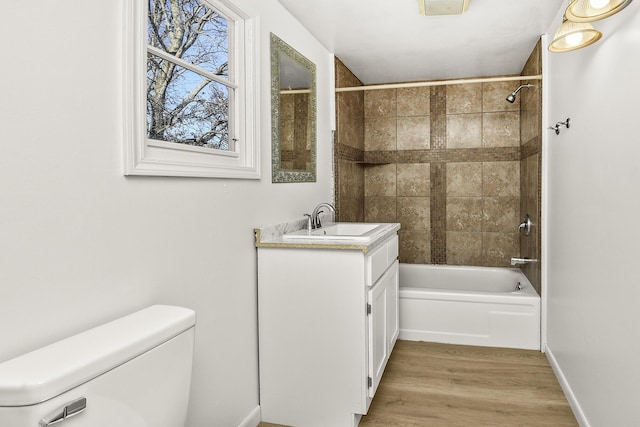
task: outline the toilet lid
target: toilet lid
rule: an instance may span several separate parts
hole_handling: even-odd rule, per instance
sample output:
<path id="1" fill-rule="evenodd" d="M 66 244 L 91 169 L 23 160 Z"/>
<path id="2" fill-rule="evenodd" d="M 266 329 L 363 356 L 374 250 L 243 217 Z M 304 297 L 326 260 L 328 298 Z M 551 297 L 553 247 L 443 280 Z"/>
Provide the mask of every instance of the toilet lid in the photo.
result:
<path id="1" fill-rule="evenodd" d="M 50 399 L 90 380 L 134 358 L 195 326 L 195 311 L 180 307 L 156 305 L 23 355 L 0 364 L 0 407 L 9 407 L 33 405 Z"/>

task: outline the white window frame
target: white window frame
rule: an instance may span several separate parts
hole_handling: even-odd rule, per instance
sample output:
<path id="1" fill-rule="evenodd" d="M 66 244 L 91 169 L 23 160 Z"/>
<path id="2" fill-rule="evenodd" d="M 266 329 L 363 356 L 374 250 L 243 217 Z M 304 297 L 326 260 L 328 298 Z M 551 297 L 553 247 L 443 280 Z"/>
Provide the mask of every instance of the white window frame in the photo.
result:
<path id="1" fill-rule="evenodd" d="M 251 18 L 230 2 L 223 0 L 198 0 L 217 10 L 234 22 L 230 38 L 229 55 L 236 55 L 236 64 L 231 81 L 238 84 L 235 102 L 230 104 L 229 121 L 230 150 L 220 150 L 152 140 L 146 137 L 147 4 L 147 0 L 122 0 L 125 26 L 123 39 L 124 65 L 123 91 L 124 163 L 124 175 L 171 176 L 254 179 L 260 179 L 259 102 L 259 38 L 258 17 Z"/>

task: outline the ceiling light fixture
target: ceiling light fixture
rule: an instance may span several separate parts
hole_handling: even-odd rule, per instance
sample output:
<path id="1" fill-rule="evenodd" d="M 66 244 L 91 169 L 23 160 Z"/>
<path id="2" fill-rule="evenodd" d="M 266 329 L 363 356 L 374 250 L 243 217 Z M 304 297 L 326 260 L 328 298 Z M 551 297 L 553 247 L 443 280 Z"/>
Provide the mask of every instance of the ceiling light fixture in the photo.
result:
<path id="1" fill-rule="evenodd" d="M 590 45 L 596 42 L 602 37 L 602 33 L 594 29 L 592 25 L 588 23 L 584 23 L 572 22 L 565 17 L 561 25 L 556 32 L 553 40 L 548 49 L 552 52 L 566 52 L 579 49 Z"/>
<path id="2" fill-rule="evenodd" d="M 439 15 L 445 15 L 462 14 L 467 10 L 470 0 L 418 0 L 420 14 L 428 16 Z"/>
<path id="3" fill-rule="evenodd" d="M 602 33 L 594 29 L 589 22 L 606 18 L 620 11 L 630 4 L 633 0 L 569 0 L 569 4 L 565 12 L 561 26 L 557 30 L 554 38 L 548 49 L 553 52 L 566 52 L 582 48 L 590 45 L 596 42 L 602 37 Z"/>
<path id="4" fill-rule="evenodd" d="M 633 0 L 576 0 L 570 3 L 565 13 L 567 19 L 574 22 L 591 22 L 603 19 L 617 13 L 630 4 Z"/>

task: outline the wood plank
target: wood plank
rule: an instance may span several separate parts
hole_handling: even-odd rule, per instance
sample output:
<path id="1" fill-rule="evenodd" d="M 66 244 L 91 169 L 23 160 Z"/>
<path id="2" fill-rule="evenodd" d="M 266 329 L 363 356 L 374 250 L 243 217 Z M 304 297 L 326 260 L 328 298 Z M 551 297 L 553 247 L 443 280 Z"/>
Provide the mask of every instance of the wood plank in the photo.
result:
<path id="1" fill-rule="evenodd" d="M 536 351 L 403 341 L 398 340 L 368 414 L 361 419 L 360 427 L 427 426 L 442 427 L 493 426 L 535 426 L 574 427 L 578 425 L 567 401 L 544 355 Z M 277 427 L 272 424 L 261 423 L 259 427 Z"/>

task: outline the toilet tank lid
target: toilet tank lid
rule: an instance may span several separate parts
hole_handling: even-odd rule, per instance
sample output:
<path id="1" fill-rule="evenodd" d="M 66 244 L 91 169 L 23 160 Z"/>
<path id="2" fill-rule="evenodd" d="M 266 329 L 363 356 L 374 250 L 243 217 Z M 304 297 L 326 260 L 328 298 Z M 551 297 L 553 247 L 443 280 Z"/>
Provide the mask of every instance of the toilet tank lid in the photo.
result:
<path id="1" fill-rule="evenodd" d="M 76 335 L 7 361 L 0 364 L 0 406 L 23 406 L 41 403 L 88 381 L 128 361 L 194 327 L 195 323 L 195 312 L 189 309 L 173 306 L 155 305 Z"/>

